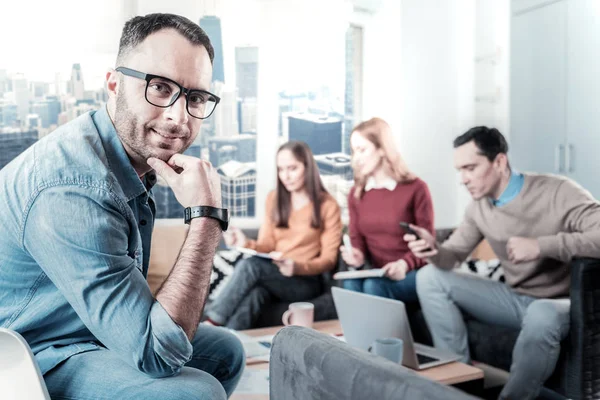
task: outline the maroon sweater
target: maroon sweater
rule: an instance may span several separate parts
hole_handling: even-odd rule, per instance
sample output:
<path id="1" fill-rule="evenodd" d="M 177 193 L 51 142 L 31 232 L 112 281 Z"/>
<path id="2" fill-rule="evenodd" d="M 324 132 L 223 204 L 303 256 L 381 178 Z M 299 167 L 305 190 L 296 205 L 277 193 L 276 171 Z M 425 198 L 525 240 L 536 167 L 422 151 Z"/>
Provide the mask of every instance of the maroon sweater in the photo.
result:
<path id="1" fill-rule="evenodd" d="M 432 200 L 428 187 L 424 181 L 418 179 L 409 183 L 398 184 L 392 192 L 386 189 L 373 189 L 363 194 L 362 198 L 358 200 L 354 196 L 354 187 L 350 190 L 348 202 L 350 221 L 349 229 L 352 246 L 361 250 L 374 268 L 380 268 L 391 262 L 403 259 L 407 262 L 410 271 L 424 266 L 425 261 L 419 259 L 414 256 L 403 239 L 404 231 L 398 223 L 405 222 L 414 224 L 424 228 L 433 233 L 434 229 L 434 214 Z"/>

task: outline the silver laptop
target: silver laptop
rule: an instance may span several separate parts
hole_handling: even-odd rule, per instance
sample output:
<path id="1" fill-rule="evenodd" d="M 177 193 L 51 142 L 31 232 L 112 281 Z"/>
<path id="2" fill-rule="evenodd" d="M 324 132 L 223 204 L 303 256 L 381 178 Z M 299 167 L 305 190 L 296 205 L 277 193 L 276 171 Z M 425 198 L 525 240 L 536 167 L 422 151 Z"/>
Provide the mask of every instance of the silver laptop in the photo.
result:
<path id="1" fill-rule="evenodd" d="M 420 370 L 452 362 L 457 360 L 461 357 L 450 352 L 419 344 L 414 343 L 405 307 L 403 302 L 333 287 L 332 294 L 339 319 L 343 330 L 345 341 L 352 346 L 367 350 L 377 338 L 384 338 L 395 337 L 403 340 L 403 365 L 416 370 Z"/>

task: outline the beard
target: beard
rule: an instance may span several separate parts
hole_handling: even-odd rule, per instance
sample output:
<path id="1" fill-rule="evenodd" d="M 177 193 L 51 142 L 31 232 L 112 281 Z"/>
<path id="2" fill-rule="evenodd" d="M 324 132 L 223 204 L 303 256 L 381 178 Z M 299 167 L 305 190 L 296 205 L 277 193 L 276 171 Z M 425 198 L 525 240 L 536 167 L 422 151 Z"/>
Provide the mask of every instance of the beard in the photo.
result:
<path id="1" fill-rule="evenodd" d="M 125 93 L 122 92 L 117 95 L 114 122 L 117 133 L 121 140 L 133 154 L 129 154 L 134 160 L 134 162 L 145 164 L 147 159 L 151 157 L 157 158 L 167 162 L 174 153 L 182 153 L 190 147 L 192 143 L 189 129 L 187 127 L 178 125 L 161 123 L 157 121 L 141 122 L 137 114 L 131 111 Z M 179 136 L 182 138 L 182 145 L 175 147 L 166 143 L 160 142 L 155 146 L 151 144 L 149 138 L 156 134 L 153 130 Z M 148 106 L 153 107 L 149 103 Z"/>

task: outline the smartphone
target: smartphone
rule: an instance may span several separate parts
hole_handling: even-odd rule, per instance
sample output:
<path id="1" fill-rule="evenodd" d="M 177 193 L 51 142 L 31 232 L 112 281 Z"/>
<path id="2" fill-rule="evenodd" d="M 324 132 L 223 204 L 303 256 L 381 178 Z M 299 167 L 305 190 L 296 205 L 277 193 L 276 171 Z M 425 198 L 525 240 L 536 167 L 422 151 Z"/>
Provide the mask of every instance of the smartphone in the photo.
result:
<path id="1" fill-rule="evenodd" d="M 409 223 L 403 222 L 399 222 L 400 226 L 409 234 L 411 234 L 415 236 L 418 241 L 420 238 L 420 236 L 411 228 Z"/>
<path id="2" fill-rule="evenodd" d="M 417 241 L 421 239 L 420 237 L 415 230 L 411 228 L 409 223 L 403 222 L 399 222 L 400 226 L 409 234 L 411 234 L 415 236 Z M 422 251 L 431 251 L 431 248 L 429 247 Z"/>
<path id="3" fill-rule="evenodd" d="M 343 237 L 343 243 L 346 251 L 350 254 L 352 254 L 352 248 L 351 241 L 348 234 L 344 234 Z"/>

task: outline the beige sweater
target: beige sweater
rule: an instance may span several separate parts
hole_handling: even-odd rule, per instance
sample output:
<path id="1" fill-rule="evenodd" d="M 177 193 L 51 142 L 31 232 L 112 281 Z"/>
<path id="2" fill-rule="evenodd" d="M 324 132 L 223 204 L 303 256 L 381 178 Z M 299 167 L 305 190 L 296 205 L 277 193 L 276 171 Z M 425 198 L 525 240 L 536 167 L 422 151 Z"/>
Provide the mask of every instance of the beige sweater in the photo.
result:
<path id="1" fill-rule="evenodd" d="M 574 257 L 587 257 L 600 258 L 600 204 L 589 192 L 573 181 L 563 177 L 551 175 L 525 174 L 524 185 L 518 196 L 506 205 L 498 207 L 493 206 L 487 198 L 472 202 L 466 212 L 464 220 L 448 240 L 439 246 L 439 254 L 432 258 L 431 262 L 443 268 L 450 269 L 463 261 L 483 238 L 487 239 L 504 268 L 506 283 L 517 292 L 539 298 L 552 298 L 569 296 L 570 274 L 567 263 Z M 533 238 L 537 238 L 540 246 L 541 258 L 536 261 L 519 264 L 514 264 L 509 261 L 506 246 L 508 239 L 515 236 Z"/>

